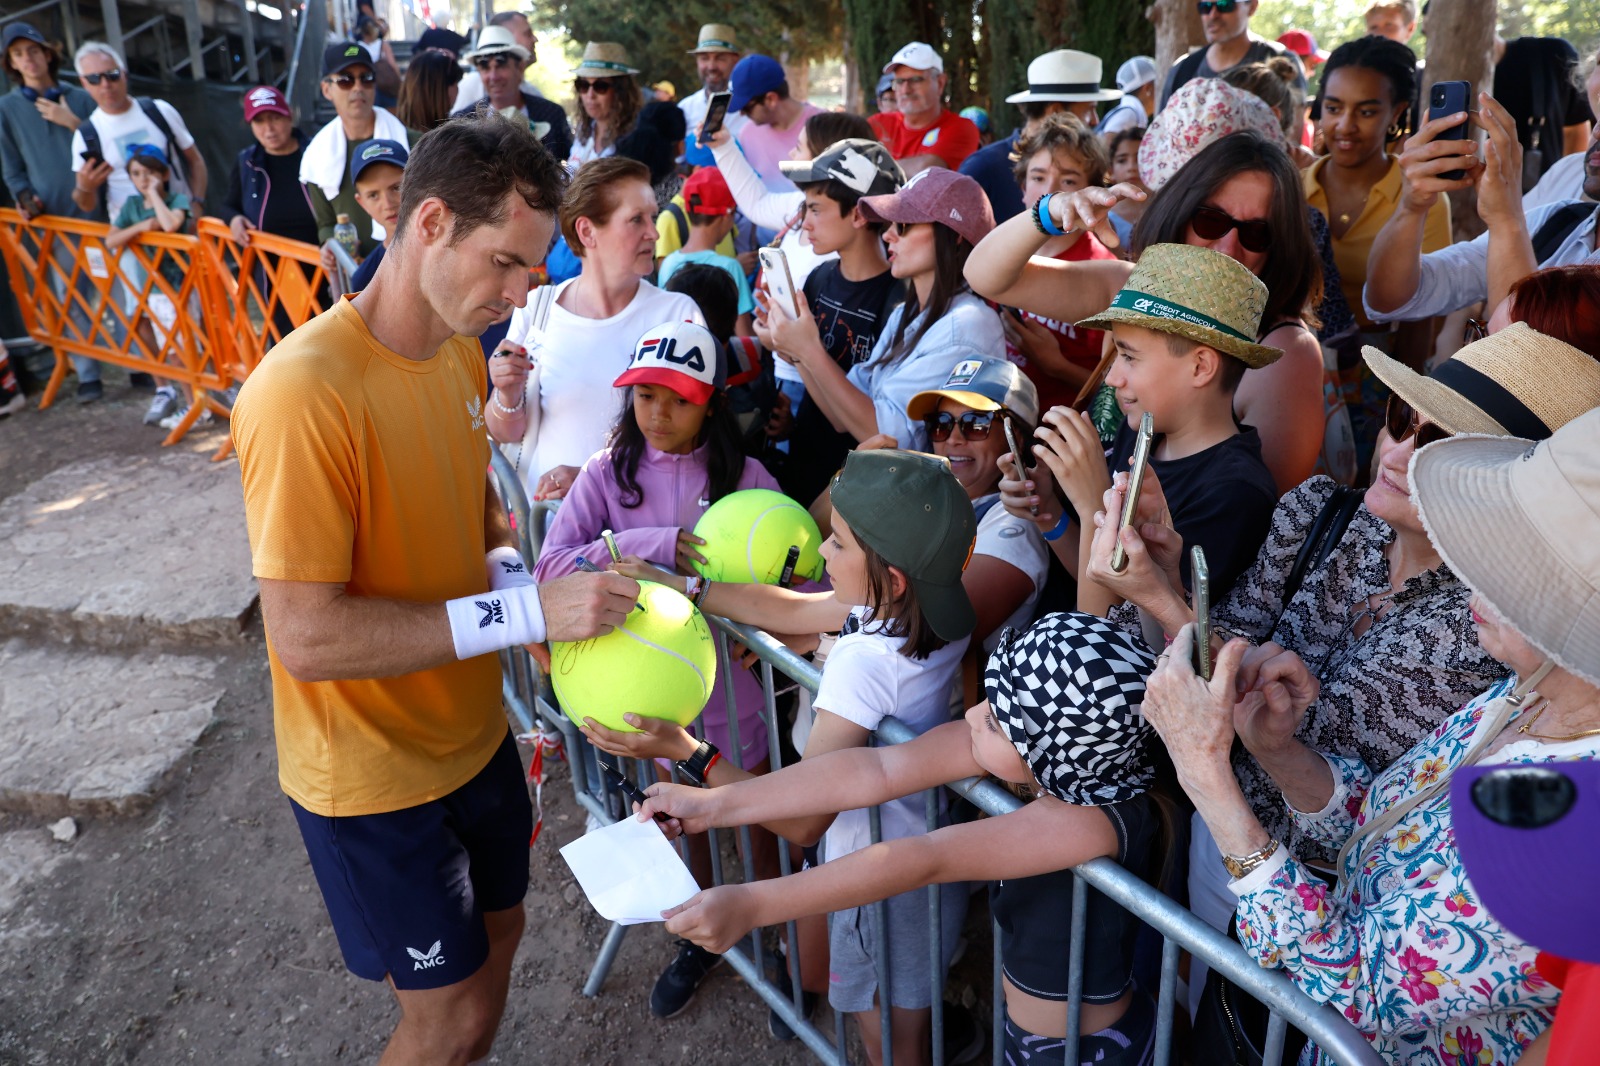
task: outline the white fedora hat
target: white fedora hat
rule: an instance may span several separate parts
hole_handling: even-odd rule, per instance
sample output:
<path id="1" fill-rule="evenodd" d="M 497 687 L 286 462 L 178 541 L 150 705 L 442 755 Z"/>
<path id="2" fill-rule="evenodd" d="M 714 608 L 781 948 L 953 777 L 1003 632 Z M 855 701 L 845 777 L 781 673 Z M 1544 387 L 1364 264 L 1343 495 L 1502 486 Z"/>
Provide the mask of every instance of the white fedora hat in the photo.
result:
<path id="1" fill-rule="evenodd" d="M 499 24 L 484 28 L 480 33 L 476 48 L 461 58 L 471 63 L 480 57 L 485 57 L 509 52 L 517 56 L 519 60 L 526 62 L 530 57 L 529 51 L 515 42 L 509 29 Z"/>
<path id="2" fill-rule="evenodd" d="M 1119 99 L 1124 95 L 1121 90 L 1101 88 L 1102 62 L 1097 56 L 1077 50 L 1061 49 L 1044 54 L 1031 61 L 1027 71 L 1029 87 L 1026 91 L 1006 97 L 1007 103 L 1108 101 Z"/>

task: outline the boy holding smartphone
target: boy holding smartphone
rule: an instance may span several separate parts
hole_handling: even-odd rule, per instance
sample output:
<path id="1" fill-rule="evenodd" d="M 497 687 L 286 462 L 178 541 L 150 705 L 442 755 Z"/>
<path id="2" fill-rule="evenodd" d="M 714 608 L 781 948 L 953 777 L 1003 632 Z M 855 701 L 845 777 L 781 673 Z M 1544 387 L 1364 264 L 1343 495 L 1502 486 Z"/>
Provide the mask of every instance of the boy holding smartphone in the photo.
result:
<path id="1" fill-rule="evenodd" d="M 837 253 L 838 259 L 822 263 L 808 275 L 803 288 L 815 325 L 799 321 L 785 323 L 782 343 L 774 336 L 768 346 L 782 352 L 795 345 L 820 347 L 845 371 L 870 356 L 889 313 L 904 297 L 904 285 L 891 275 L 882 240 L 883 223 L 869 222 L 856 206 L 864 196 L 893 193 L 905 182 L 901 170 L 882 143 L 862 139 L 846 139 L 833 144 L 809 161 L 780 163 L 781 172 L 801 190 L 805 199 L 802 227 L 818 256 Z M 776 476 L 787 495 L 808 504 L 821 494 L 856 442 L 850 434 L 836 430 L 822 410 L 809 400 L 801 400 L 789 438 L 795 444 Z"/>
<path id="2" fill-rule="evenodd" d="M 1266 535 L 1278 495 L 1255 429 L 1235 422 L 1232 397 L 1246 370 L 1271 365 L 1282 351 L 1255 343 L 1268 290 L 1247 268 L 1219 252 L 1185 245 L 1156 245 L 1146 249 L 1132 275 L 1107 310 L 1077 326 L 1112 331 L 1117 357 L 1106 377 L 1126 418 L 1105 462 L 1097 431 L 1088 416 L 1059 407 L 1046 414 L 1038 434 L 1043 460 L 1030 474 L 1044 497 L 1036 522 L 1055 526 L 1047 536 L 1063 565 L 1079 579 L 1079 609 L 1103 614 L 1115 602 L 1104 588 L 1083 578 L 1095 527 L 1087 519 L 1100 509 L 1113 473 L 1128 470 L 1139 420 L 1148 411 L 1156 434 L 1143 487 L 1146 497 L 1159 490 L 1173 526 L 1186 546 L 1201 545 L 1210 564 L 1212 597 L 1223 596 L 1254 559 Z M 1053 474 L 1071 510 L 1060 520 L 1044 485 Z M 1183 583 L 1189 583 L 1189 559 L 1179 560 Z M 1063 536 L 1069 523 L 1077 526 L 1076 536 Z M 1025 504 L 1011 513 L 1027 516 Z"/>

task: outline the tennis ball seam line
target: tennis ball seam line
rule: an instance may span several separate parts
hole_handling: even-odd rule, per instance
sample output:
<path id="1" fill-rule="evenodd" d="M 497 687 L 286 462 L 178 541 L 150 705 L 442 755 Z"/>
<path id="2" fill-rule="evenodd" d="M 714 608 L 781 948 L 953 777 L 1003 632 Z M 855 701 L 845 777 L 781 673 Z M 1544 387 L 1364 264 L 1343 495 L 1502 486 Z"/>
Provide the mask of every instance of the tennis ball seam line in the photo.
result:
<path id="1" fill-rule="evenodd" d="M 747 568 L 752 583 L 760 583 L 763 579 L 757 574 L 752 552 L 755 539 L 754 534 L 765 517 L 775 512 L 798 507 L 794 502 L 777 504 L 759 512 L 751 523 L 750 535 L 746 536 L 746 546 Z"/>
<path id="2" fill-rule="evenodd" d="M 695 673 L 699 681 L 702 691 L 706 692 L 709 700 L 709 689 L 706 683 L 705 675 L 698 666 L 681 654 L 666 647 L 644 638 L 624 627 L 620 627 L 614 631 L 622 634 L 650 648 L 660 652 L 681 662 Z"/>

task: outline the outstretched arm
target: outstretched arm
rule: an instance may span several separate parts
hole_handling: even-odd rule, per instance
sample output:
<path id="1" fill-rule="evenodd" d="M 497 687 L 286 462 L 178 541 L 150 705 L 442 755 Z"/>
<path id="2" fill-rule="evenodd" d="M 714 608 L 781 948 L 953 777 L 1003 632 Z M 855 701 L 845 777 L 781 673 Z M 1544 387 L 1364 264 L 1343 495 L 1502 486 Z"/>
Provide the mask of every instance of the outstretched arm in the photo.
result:
<path id="1" fill-rule="evenodd" d="M 716 952 L 724 952 L 753 928 L 870 903 L 932 884 L 1026 877 L 1068 868 L 1098 857 L 1116 854 L 1117 840 L 1108 818 L 1100 811 L 1045 797 L 1002 817 L 951 826 L 926 834 L 886 841 L 786 878 L 713 888 L 664 913 L 669 931 Z"/>
<path id="2" fill-rule="evenodd" d="M 1103 312 L 1131 273 L 1131 264 L 1118 260 L 1100 260 L 1070 263 L 1034 256 L 1048 238 L 1034 224 L 1032 211 L 1025 211 L 996 227 L 977 244 L 966 261 L 965 276 L 973 291 L 990 300 L 1062 321 L 1074 322 Z M 1063 230 L 1109 228 L 1106 219 L 1112 207 L 1123 199 L 1145 199 L 1144 191 L 1124 182 L 1108 189 L 1094 188 L 1053 195 L 1048 205 L 1054 222 Z"/>

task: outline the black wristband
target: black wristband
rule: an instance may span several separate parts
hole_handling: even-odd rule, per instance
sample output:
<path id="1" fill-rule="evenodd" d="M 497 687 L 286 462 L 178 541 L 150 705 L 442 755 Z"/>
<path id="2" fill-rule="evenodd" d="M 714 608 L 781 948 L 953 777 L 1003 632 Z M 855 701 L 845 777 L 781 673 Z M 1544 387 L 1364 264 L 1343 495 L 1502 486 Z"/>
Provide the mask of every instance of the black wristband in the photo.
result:
<path id="1" fill-rule="evenodd" d="M 708 741 L 702 741 L 694 754 L 687 760 L 674 763 L 679 772 L 693 783 L 702 786 L 706 784 L 705 776 L 715 758 L 720 754 L 719 749 Z"/>

